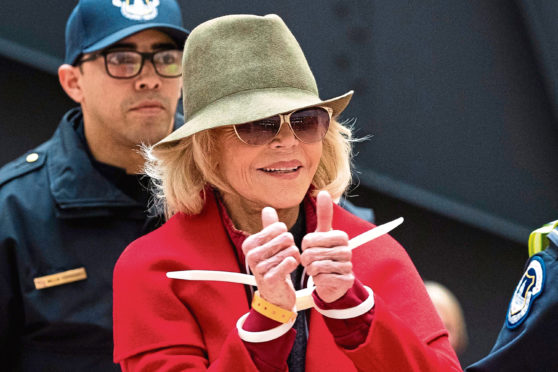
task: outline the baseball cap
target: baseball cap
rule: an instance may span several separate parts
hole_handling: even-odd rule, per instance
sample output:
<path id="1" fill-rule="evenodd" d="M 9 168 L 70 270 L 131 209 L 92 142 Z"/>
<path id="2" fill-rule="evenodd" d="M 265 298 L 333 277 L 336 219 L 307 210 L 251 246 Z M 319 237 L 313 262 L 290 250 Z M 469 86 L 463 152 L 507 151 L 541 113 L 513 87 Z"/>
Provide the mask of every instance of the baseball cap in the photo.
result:
<path id="1" fill-rule="evenodd" d="M 73 64 L 81 54 L 93 52 L 107 47 L 124 38 L 141 31 L 148 29 L 157 29 L 167 34 L 182 48 L 189 31 L 183 28 L 180 8 L 175 0 L 80 0 L 72 12 L 66 24 L 65 38 L 66 46 L 64 63 Z"/>

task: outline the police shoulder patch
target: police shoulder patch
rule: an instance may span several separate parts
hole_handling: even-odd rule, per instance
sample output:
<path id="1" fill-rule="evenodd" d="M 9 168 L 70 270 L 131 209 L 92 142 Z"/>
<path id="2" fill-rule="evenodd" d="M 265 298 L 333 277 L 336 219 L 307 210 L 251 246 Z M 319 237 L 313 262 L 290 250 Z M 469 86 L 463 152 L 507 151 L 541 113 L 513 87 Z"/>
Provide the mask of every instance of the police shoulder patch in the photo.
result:
<path id="1" fill-rule="evenodd" d="M 519 282 L 514 292 L 510 302 L 506 322 L 507 328 L 512 329 L 517 327 L 526 319 L 535 300 L 543 291 L 546 277 L 545 266 L 543 259 L 538 256 L 533 256 L 530 261 L 525 272 Z"/>

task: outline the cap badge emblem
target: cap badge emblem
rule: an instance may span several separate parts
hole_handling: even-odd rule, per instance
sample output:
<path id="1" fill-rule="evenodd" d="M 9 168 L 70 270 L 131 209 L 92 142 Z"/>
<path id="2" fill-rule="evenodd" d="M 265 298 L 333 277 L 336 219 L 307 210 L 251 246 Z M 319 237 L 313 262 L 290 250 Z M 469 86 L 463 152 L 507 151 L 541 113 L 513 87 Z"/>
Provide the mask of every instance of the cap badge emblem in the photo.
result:
<path id="1" fill-rule="evenodd" d="M 157 7 L 159 6 L 160 2 L 159 0 L 112 0 L 113 5 L 120 8 L 122 15 L 127 18 L 133 20 L 150 20 L 156 17 L 158 13 Z"/>

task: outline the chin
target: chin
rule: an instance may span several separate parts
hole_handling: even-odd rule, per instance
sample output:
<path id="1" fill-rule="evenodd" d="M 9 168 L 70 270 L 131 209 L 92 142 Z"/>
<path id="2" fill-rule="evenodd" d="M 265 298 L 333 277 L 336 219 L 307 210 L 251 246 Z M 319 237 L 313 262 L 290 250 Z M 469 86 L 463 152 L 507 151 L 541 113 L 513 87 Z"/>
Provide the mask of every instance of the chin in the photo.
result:
<path id="1" fill-rule="evenodd" d="M 155 144 L 167 136 L 170 132 L 167 131 L 163 129 L 159 130 L 157 130 L 151 131 L 145 130 L 145 132 L 140 136 L 140 143 L 148 145 L 153 145 Z"/>
<path id="2" fill-rule="evenodd" d="M 276 209 L 287 209 L 295 207 L 298 207 L 303 200 L 307 192 L 301 193 L 284 193 L 278 192 L 280 193 L 274 193 L 275 197 L 271 200 L 268 201 L 268 205 Z M 286 198 L 285 195 L 289 195 Z"/>

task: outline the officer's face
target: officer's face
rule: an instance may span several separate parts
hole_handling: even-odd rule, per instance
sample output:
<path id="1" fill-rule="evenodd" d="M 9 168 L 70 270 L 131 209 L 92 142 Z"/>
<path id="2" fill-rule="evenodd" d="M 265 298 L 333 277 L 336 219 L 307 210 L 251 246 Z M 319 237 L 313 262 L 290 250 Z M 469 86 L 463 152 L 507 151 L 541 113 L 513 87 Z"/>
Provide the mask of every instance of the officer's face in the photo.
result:
<path id="1" fill-rule="evenodd" d="M 100 57 L 92 61 L 81 64 L 80 71 L 80 81 L 82 92 L 81 104 L 86 124 L 86 134 L 88 141 L 101 142 L 107 146 L 114 145 L 128 147 L 136 147 L 140 143 L 154 144 L 171 132 L 175 112 L 181 89 L 181 77 L 169 78 L 162 77 L 155 72 L 153 64 L 146 60 L 139 75 L 128 79 L 115 79 L 107 74 L 104 58 Z M 133 35 L 118 42 L 110 48 L 149 52 L 177 47 L 169 36 L 156 30 L 147 30 Z"/>

